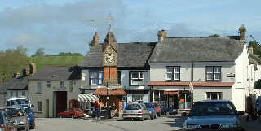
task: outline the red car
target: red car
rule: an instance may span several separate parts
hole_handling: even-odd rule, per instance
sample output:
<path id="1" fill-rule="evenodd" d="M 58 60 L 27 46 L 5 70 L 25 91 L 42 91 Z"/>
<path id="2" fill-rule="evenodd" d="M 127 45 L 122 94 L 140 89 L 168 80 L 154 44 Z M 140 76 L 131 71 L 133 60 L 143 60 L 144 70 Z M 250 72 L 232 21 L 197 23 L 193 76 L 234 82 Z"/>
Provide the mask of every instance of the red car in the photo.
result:
<path id="1" fill-rule="evenodd" d="M 79 108 L 70 108 L 69 110 L 62 112 L 58 113 L 58 116 L 62 118 L 63 117 L 68 117 L 75 118 L 84 117 L 84 112 Z"/>
<path id="2" fill-rule="evenodd" d="M 158 103 L 154 103 L 156 112 L 157 112 L 157 116 L 161 116 L 161 108 L 159 104 Z"/>

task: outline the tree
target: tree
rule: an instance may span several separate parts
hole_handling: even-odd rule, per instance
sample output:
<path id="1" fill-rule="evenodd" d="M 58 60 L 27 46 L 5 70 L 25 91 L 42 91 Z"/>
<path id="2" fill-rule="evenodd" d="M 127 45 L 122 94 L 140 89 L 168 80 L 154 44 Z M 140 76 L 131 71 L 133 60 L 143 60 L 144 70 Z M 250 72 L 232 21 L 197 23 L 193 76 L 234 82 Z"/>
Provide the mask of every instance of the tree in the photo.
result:
<path id="1" fill-rule="evenodd" d="M 254 54 L 259 56 L 260 59 L 261 57 L 261 46 L 260 45 L 257 41 L 253 40 L 255 41 L 251 41 L 248 43 L 250 44 L 248 45 L 253 47 L 253 52 Z"/>
<path id="2" fill-rule="evenodd" d="M 27 53 L 28 49 L 21 45 L 17 46 L 16 50 L 18 50 L 21 54 L 26 55 L 27 55 Z"/>
<path id="3" fill-rule="evenodd" d="M 220 35 L 218 34 L 214 34 L 212 35 L 208 36 L 210 37 L 220 37 Z"/>
<path id="4" fill-rule="evenodd" d="M 35 54 L 33 55 L 36 56 L 44 56 L 45 52 L 44 53 L 44 48 L 38 48 Z"/>

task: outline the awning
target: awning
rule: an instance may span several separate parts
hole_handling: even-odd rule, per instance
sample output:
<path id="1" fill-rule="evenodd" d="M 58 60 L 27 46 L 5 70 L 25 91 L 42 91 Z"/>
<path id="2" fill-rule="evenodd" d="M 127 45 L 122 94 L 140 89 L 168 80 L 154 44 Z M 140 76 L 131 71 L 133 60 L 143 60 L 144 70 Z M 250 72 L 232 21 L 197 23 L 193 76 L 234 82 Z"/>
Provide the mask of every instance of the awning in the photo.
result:
<path id="1" fill-rule="evenodd" d="M 95 102 L 96 100 L 100 100 L 99 99 L 96 95 L 90 94 L 79 94 L 78 97 L 78 101 L 81 102 Z"/>
<path id="2" fill-rule="evenodd" d="M 164 91 L 164 94 L 173 95 L 179 94 L 179 92 L 177 91 Z"/>
<path id="3" fill-rule="evenodd" d="M 127 95 L 125 91 L 121 88 L 108 89 L 106 88 L 100 88 L 96 89 L 96 90 L 94 94 L 101 96 L 106 96 L 110 95 L 117 96 L 123 96 Z"/>

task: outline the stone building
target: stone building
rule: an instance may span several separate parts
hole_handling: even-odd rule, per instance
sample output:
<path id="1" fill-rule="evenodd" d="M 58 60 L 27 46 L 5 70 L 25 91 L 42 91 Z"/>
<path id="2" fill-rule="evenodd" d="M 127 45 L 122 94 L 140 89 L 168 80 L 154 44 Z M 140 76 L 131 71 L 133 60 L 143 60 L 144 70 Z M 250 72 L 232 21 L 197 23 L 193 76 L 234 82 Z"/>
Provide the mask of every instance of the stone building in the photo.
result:
<path id="1" fill-rule="evenodd" d="M 34 111 L 36 112 L 36 116 L 39 117 L 56 117 L 58 113 L 64 111 L 69 108 L 69 101 L 73 100 L 77 100 L 78 96 L 79 93 L 80 95 L 81 80 L 80 73 L 80 69 L 77 67 L 47 67 L 36 73 L 29 79 L 29 86 L 28 88 L 29 96 L 34 106 Z"/>

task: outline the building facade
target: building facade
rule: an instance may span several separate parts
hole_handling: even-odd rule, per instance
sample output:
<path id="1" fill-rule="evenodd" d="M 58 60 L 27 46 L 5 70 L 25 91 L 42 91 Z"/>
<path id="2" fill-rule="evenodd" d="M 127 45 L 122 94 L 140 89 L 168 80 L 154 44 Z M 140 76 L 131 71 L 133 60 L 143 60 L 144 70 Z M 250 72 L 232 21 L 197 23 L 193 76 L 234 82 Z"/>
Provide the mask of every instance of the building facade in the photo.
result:
<path id="1" fill-rule="evenodd" d="M 77 100 L 80 93 L 81 82 L 80 75 L 80 70 L 78 70 L 78 67 L 47 67 L 36 73 L 30 78 L 29 83 L 29 97 L 31 101 L 34 106 L 34 111 L 36 112 L 36 116 L 39 117 L 57 117 L 57 114 L 66 110 L 71 107 L 70 106 L 70 101 L 73 100 Z"/>

